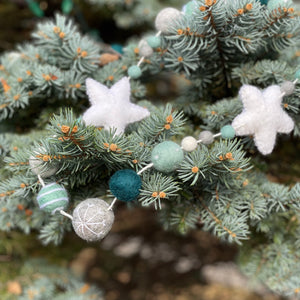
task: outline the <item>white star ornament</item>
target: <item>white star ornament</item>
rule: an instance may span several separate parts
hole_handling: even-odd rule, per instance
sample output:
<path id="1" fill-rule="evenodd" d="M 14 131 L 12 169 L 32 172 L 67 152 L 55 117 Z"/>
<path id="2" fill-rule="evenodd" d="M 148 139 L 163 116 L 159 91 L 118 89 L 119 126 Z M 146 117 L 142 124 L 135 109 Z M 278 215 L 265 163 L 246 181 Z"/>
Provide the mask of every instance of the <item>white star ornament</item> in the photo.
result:
<path id="1" fill-rule="evenodd" d="M 243 104 L 244 108 L 241 114 L 240 114 L 233 120 L 232 125 L 235 130 L 237 136 L 252 135 L 254 136 L 254 141 L 258 149 L 262 154 L 266 155 L 271 153 L 275 145 L 276 137 L 277 133 L 288 133 L 292 131 L 294 127 L 294 122 L 282 108 L 281 104 L 283 96 L 279 86 L 275 85 L 269 87 L 262 91 L 257 88 L 257 87 L 249 85 L 243 85 L 239 92 L 239 96 Z"/>
<path id="2" fill-rule="evenodd" d="M 104 85 L 90 78 L 86 78 L 86 88 L 91 106 L 83 115 L 83 120 L 86 125 L 92 125 L 96 127 L 104 127 L 105 129 L 116 128 L 116 134 L 122 134 L 128 124 L 139 121 L 150 115 L 150 113 L 147 109 L 130 102 L 130 83 L 128 77 L 124 77 L 114 84 L 110 89 Z"/>

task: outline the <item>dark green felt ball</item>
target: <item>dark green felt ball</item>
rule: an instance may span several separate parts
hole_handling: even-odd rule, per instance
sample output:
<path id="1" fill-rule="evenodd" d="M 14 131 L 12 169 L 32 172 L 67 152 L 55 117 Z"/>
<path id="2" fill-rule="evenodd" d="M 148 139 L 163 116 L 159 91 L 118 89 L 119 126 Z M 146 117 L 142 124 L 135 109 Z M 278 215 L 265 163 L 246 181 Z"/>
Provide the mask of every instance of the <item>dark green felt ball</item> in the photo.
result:
<path id="1" fill-rule="evenodd" d="M 129 169 L 123 169 L 125 170 L 120 170 L 115 173 L 110 179 L 109 183 L 109 187 L 112 194 L 119 200 L 127 202 L 131 201 L 135 199 L 136 199 L 140 192 L 139 191 L 141 187 L 142 183 L 140 176 L 134 171 Z"/>

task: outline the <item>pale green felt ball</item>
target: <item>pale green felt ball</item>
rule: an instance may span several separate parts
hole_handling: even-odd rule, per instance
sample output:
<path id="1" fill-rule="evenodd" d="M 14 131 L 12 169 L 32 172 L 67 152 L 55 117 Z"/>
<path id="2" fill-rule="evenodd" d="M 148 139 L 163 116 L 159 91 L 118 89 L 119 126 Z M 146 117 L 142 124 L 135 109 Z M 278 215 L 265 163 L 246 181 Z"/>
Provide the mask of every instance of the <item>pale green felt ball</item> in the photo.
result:
<path id="1" fill-rule="evenodd" d="M 221 133 L 222 137 L 226 139 L 230 139 L 234 138 L 235 134 L 235 132 L 234 128 L 230 125 L 226 125 L 221 128 Z"/>
<path id="2" fill-rule="evenodd" d="M 169 141 L 166 141 L 161 143 L 154 147 L 151 154 L 151 158 L 154 168 L 161 172 L 166 173 L 168 173 L 177 169 L 180 165 L 184 157 L 183 151 L 179 145 L 173 142 Z"/>
<path id="3" fill-rule="evenodd" d="M 268 9 L 270 10 L 279 9 L 277 8 L 287 7 L 291 5 L 292 3 L 292 1 L 288 0 L 269 0 L 267 4 Z"/>
<path id="4" fill-rule="evenodd" d="M 185 15 L 190 16 L 194 13 L 193 12 L 197 10 L 197 3 L 194 2 L 196 1 L 191 1 L 187 3 L 184 7 L 184 11 Z"/>
<path id="5" fill-rule="evenodd" d="M 128 73 L 129 77 L 134 78 L 132 79 L 136 79 L 140 77 L 142 73 L 141 68 L 135 65 L 128 68 Z"/>
<path id="6" fill-rule="evenodd" d="M 37 199 L 40 209 L 49 212 L 53 214 L 58 210 L 62 210 L 66 208 L 68 205 L 68 196 L 67 192 L 64 187 L 56 183 L 51 183 L 46 185 L 42 188 L 38 194 Z"/>
<path id="7" fill-rule="evenodd" d="M 160 46 L 161 42 L 161 40 L 159 36 L 151 36 L 147 38 L 147 43 L 148 43 L 150 47 L 154 48 L 158 48 Z"/>
<path id="8" fill-rule="evenodd" d="M 300 70 L 299 70 L 295 73 L 294 77 L 296 77 L 294 78 L 300 80 Z"/>

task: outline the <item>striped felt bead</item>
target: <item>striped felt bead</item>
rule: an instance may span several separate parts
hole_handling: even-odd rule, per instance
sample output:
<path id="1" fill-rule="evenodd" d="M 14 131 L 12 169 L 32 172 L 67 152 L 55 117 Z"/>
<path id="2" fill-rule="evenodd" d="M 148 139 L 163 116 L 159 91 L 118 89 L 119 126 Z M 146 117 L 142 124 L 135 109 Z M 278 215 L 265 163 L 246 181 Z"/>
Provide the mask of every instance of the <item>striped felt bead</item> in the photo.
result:
<path id="1" fill-rule="evenodd" d="M 52 213 L 50 214 L 54 214 L 57 210 L 61 210 L 65 209 L 68 205 L 68 197 L 67 192 L 64 187 L 56 183 L 51 183 L 46 185 L 42 188 L 38 194 L 37 199 L 40 209 Z"/>

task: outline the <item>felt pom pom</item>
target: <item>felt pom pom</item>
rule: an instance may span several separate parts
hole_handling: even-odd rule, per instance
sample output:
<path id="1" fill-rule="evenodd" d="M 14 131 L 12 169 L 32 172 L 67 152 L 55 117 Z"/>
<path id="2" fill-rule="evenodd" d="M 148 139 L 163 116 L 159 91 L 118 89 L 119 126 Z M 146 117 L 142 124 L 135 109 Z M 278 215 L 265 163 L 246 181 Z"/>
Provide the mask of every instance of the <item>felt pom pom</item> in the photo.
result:
<path id="1" fill-rule="evenodd" d="M 235 132 L 234 128 L 230 125 L 226 125 L 221 128 L 221 133 L 222 137 L 226 139 L 230 139 L 234 138 L 235 134 Z"/>
<path id="2" fill-rule="evenodd" d="M 98 241 L 104 238 L 111 229 L 114 221 L 114 214 L 112 210 L 108 210 L 109 206 L 104 200 L 96 198 L 88 198 L 77 205 L 73 212 L 73 216 L 72 223 L 75 233 L 81 238 L 87 241 L 91 242 Z"/>
<path id="3" fill-rule="evenodd" d="M 214 139 L 214 136 L 212 132 L 208 131 L 202 131 L 199 136 L 199 140 L 201 140 L 201 144 L 202 143 L 206 145 L 213 143 Z"/>
<path id="4" fill-rule="evenodd" d="M 169 7 L 164 9 L 159 12 L 155 20 L 155 26 L 157 30 L 162 32 L 163 33 L 168 33 L 170 29 L 170 26 L 173 22 L 181 17 L 181 12 L 178 10 L 174 8 Z"/>
<path id="5" fill-rule="evenodd" d="M 153 54 L 153 50 L 149 45 L 146 40 L 142 39 L 139 43 L 138 45 L 139 51 L 140 56 L 148 57 L 152 55 Z"/>
<path id="6" fill-rule="evenodd" d="M 161 42 L 161 40 L 159 36 L 151 36 L 147 38 L 147 43 L 148 43 L 150 47 L 154 48 L 158 48 L 160 46 Z"/>
<path id="7" fill-rule="evenodd" d="M 181 144 L 181 145 L 184 151 L 190 152 L 194 151 L 197 147 L 198 146 L 197 141 L 194 137 L 190 136 L 185 137 L 182 141 Z"/>
<path id="8" fill-rule="evenodd" d="M 281 84 L 280 89 L 282 93 L 285 93 L 285 96 L 289 96 L 290 95 L 294 92 L 295 88 L 295 84 L 293 82 L 289 81 L 286 81 Z"/>
<path id="9" fill-rule="evenodd" d="M 161 172 L 168 173 L 177 169 L 180 165 L 184 157 L 183 151 L 179 145 L 173 142 L 169 141 L 165 141 L 155 146 L 151 154 L 151 158 L 154 168 Z"/>
<path id="10" fill-rule="evenodd" d="M 51 183 L 46 185 L 40 190 L 40 191 L 37 196 L 37 201 L 39 205 L 40 209 L 52 213 L 50 214 L 54 214 L 56 211 L 63 210 L 68 206 L 68 197 L 67 192 L 64 187 L 56 183 Z"/>
<path id="11" fill-rule="evenodd" d="M 44 178 L 50 177 L 56 173 L 58 169 L 58 167 L 52 164 L 51 168 L 46 169 L 46 168 L 43 167 L 43 161 L 33 156 L 32 155 L 29 159 L 29 164 L 31 169 L 34 174 L 39 175 Z"/>
<path id="12" fill-rule="evenodd" d="M 134 65 L 128 68 L 128 76 L 134 79 L 135 79 L 139 78 L 142 74 L 142 72 L 139 66 Z"/>
<path id="13" fill-rule="evenodd" d="M 123 169 L 125 170 L 120 170 L 115 173 L 110 179 L 109 183 L 109 187 L 112 194 L 119 200 L 127 202 L 136 199 L 140 192 L 139 190 L 140 190 L 142 184 L 140 176 L 134 171 L 129 169 Z"/>

